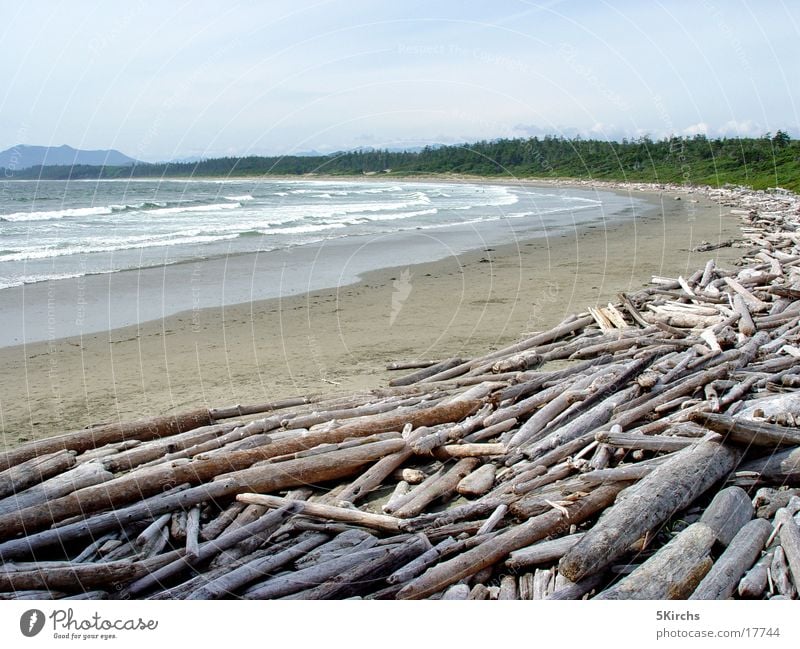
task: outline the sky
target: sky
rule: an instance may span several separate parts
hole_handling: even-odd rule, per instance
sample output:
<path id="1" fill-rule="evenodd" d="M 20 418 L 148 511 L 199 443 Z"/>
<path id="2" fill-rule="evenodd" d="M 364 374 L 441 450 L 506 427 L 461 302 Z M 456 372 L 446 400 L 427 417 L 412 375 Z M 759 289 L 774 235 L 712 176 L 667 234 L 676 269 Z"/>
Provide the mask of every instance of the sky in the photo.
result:
<path id="1" fill-rule="evenodd" d="M 750 136 L 783 129 L 800 138 L 800 67 L 800 1 L 596 1 L 450 0 L 220 1 L 35 2 L 0 0 L 0 150 L 22 143 L 94 149 L 114 148 L 139 159 L 150 161 L 231 155 L 327 152 L 358 147 L 402 147 L 550 134 L 614 139 L 673 135 Z"/>

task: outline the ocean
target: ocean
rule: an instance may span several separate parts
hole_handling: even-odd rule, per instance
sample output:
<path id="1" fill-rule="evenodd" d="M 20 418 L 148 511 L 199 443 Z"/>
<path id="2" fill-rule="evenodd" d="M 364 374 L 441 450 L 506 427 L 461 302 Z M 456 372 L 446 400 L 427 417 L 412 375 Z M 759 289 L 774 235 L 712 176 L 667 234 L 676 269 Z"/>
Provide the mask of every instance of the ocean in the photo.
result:
<path id="1" fill-rule="evenodd" d="M 559 229 L 633 214 L 632 200 L 610 194 L 578 189 L 550 190 L 514 185 L 342 180 L 246 180 L 13 181 L 0 183 L 0 290 L 33 283 L 169 265 L 241 254 L 268 252 L 345 238 L 366 238 L 408 231 L 444 231 L 451 228 L 468 233 L 492 222 L 508 222 L 510 231 L 551 233 Z"/>

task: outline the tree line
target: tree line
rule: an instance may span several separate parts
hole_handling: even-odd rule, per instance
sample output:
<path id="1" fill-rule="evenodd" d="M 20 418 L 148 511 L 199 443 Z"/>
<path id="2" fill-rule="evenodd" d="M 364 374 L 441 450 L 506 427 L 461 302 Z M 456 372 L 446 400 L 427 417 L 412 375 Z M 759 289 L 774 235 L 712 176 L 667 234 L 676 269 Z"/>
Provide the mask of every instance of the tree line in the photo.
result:
<path id="1" fill-rule="evenodd" d="M 519 139 L 501 139 L 456 145 L 426 147 L 418 151 L 354 150 L 315 156 L 255 156 L 215 158 L 189 163 L 141 163 L 126 167 L 80 165 L 36 167 L 18 171 L 5 170 L 5 177 L 50 180 L 144 178 L 207 176 L 217 177 L 330 175 L 337 176 L 381 175 L 400 176 L 436 174 L 520 178 L 543 177 L 720 185 L 729 184 L 745 185 L 760 189 L 777 186 L 800 191 L 800 144 L 783 131 L 756 138 L 711 138 L 701 135 L 690 137 L 670 137 L 655 141 L 646 136 L 633 140 L 611 141 L 550 136 Z"/>

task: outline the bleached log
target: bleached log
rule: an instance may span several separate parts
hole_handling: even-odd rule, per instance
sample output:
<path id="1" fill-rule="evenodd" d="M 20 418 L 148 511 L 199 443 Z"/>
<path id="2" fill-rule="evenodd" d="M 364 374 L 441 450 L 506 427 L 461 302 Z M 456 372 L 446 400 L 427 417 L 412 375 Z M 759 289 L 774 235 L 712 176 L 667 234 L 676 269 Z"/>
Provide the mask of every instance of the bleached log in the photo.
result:
<path id="1" fill-rule="evenodd" d="M 237 495 L 237 500 L 250 504 L 255 504 L 273 508 L 278 508 L 286 506 L 288 510 L 300 515 L 335 521 L 352 523 L 380 531 L 396 533 L 400 531 L 400 519 L 392 516 L 363 512 L 359 510 L 301 501 L 291 501 L 281 497 L 250 493 L 246 493 Z"/>
<path id="2" fill-rule="evenodd" d="M 583 533 L 576 533 L 554 539 L 538 542 L 528 547 L 511 552 L 510 558 L 506 560 L 505 564 L 509 569 L 518 570 L 559 560 L 572 547 L 583 537 Z"/>
<path id="3" fill-rule="evenodd" d="M 481 496 L 488 492 L 494 484 L 496 472 L 496 465 L 488 463 L 481 466 L 461 479 L 456 488 L 457 492 L 466 497 L 474 497 Z"/>
<path id="4" fill-rule="evenodd" d="M 754 510 L 752 501 L 743 489 L 734 486 L 723 489 L 716 494 L 701 516 L 700 521 L 706 524 L 713 529 L 718 540 L 723 546 L 728 546 L 737 534 L 753 517 Z"/>
<path id="5" fill-rule="evenodd" d="M 676 536 L 654 555 L 617 583 L 599 594 L 593 599 L 602 600 L 641 599 L 653 600 L 672 599 L 685 599 L 692 593 L 711 567 L 712 561 L 708 555 L 715 540 L 713 529 L 700 522 L 691 525 Z"/>
<path id="6" fill-rule="evenodd" d="M 626 551 L 637 539 L 664 522 L 676 512 L 690 504 L 710 487 L 733 470 L 739 458 L 739 453 L 715 440 L 708 439 L 673 455 L 635 485 L 621 494 L 617 501 L 561 560 L 558 570 L 572 581 L 578 581 L 607 566 Z"/>
<path id="7" fill-rule="evenodd" d="M 774 550 L 764 554 L 756 563 L 741 579 L 737 587 L 737 591 L 740 598 L 752 599 L 761 598 L 767 590 L 768 580 L 768 573 Z"/>
<path id="8" fill-rule="evenodd" d="M 796 589 L 800 592 L 800 529 L 788 509 L 782 508 L 776 512 L 775 519 L 775 526 L 780 526 L 779 533 L 780 542 Z"/>
<path id="9" fill-rule="evenodd" d="M 751 568 L 760 555 L 766 541 L 772 531 L 772 525 L 764 519 L 754 519 L 742 527 L 722 554 L 717 560 L 689 598 L 693 600 L 705 600 L 709 599 L 722 600 L 731 597 L 744 573 Z"/>

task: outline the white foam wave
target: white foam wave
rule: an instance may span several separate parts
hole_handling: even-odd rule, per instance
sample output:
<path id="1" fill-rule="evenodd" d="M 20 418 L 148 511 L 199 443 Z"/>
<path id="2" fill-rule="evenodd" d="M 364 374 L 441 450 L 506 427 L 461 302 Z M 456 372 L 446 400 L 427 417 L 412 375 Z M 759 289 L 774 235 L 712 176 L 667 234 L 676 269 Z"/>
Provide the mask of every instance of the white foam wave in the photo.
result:
<path id="1" fill-rule="evenodd" d="M 170 214 L 204 212 L 211 212 L 223 210 L 230 210 L 242 207 L 241 203 L 237 202 L 189 206 L 170 207 L 152 210 L 149 214 Z"/>
<path id="2" fill-rule="evenodd" d="M 70 246 L 58 248 L 54 247 L 47 247 L 4 255 L 0 255 L 0 262 L 15 261 L 31 261 L 73 255 L 82 255 L 94 253 L 110 253 L 124 250 L 210 243 L 237 238 L 239 233 L 221 235 L 205 235 L 189 237 L 159 238 L 154 238 L 144 241 L 125 241 L 117 244 L 97 245 L 84 245 Z"/>
<path id="3" fill-rule="evenodd" d="M 45 211 L 18 212 L 4 215 L 0 215 L 0 219 L 9 222 L 42 221 L 58 219 L 69 217 L 77 217 L 110 214 L 113 212 L 112 206 L 102 206 L 98 207 L 71 208 L 59 210 Z"/>
<path id="4" fill-rule="evenodd" d="M 227 200 L 241 202 L 245 202 L 254 200 L 253 196 L 249 194 L 242 194 L 244 195 L 232 196 L 222 196 Z"/>

